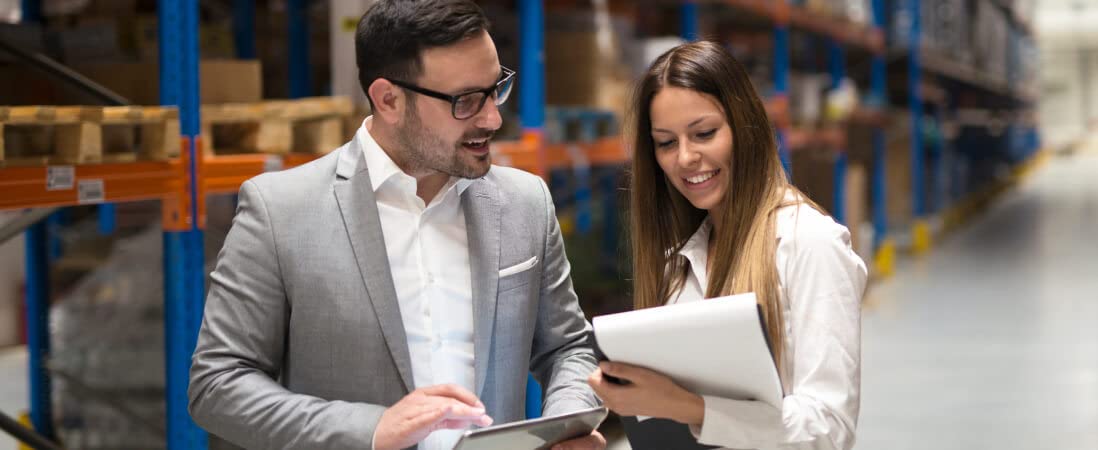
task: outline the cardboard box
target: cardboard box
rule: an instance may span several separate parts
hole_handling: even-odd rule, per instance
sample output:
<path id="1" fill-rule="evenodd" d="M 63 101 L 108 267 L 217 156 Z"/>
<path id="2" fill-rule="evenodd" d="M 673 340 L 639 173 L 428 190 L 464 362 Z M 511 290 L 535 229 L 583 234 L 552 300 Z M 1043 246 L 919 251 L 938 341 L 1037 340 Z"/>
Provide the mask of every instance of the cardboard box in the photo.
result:
<path id="1" fill-rule="evenodd" d="M 793 184 L 823 208 L 829 214 L 835 214 L 835 166 L 837 159 L 837 154 L 827 149 L 811 147 L 793 152 Z M 867 169 L 863 164 L 848 161 L 845 172 L 843 198 L 844 211 L 842 221 L 849 230 L 855 251 L 864 258 L 871 257 L 872 241 L 871 236 L 862 236 L 866 229 L 873 229 L 864 225 L 872 220 L 868 191 L 869 187 Z"/>
<path id="2" fill-rule="evenodd" d="M 254 102 L 262 99 L 262 84 L 260 63 L 256 60 L 204 60 L 199 63 L 200 77 L 200 99 L 203 104 Z M 131 100 L 134 104 L 149 105 L 159 104 L 159 66 L 155 63 L 123 63 L 119 64 L 94 64 L 79 66 L 74 69 Z"/>
<path id="3" fill-rule="evenodd" d="M 565 106 L 585 106 L 613 111 L 622 118 L 628 101 L 631 84 L 629 68 L 617 62 L 613 49 L 605 46 L 605 38 L 600 46 L 600 38 L 596 32 L 588 31 L 555 31 L 546 34 L 546 100 L 548 105 Z"/>
<path id="4" fill-rule="evenodd" d="M 208 104 L 239 102 L 253 102 L 262 100 L 262 82 L 260 76 L 260 62 L 255 60 L 205 60 L 200 62 L 200 87 L 201 103 Z M 19 66 L 0 68 L 0 96 L 6 105 L 97 104 L 94 98 L 71 89 L 63 83 L 36 70 Z M 73 69 L 125 97 L 136 105 L 159 105 L 159 67 L 157 63 L 105 63 L 73 66 Z"/>

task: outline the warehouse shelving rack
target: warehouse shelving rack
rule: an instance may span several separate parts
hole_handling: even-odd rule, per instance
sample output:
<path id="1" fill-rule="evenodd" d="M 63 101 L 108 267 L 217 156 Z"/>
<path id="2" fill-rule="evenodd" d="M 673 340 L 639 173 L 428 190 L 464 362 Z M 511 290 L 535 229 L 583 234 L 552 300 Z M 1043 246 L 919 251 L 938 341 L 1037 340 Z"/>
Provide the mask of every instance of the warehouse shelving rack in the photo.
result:
<path id="1" fill-rule="evenodd" d="M 199 134 L 198 43 L 198 2 L 194 0 L 163 0 L 159 1 L 161 104 L 179 106 L 182 134 L 181 157 L 169 161 L 73 166 L 72 188 L 56 190 L 47 188 L 55 167 L 0 168 L 0 190 L 9 194 L 0 199 L 0 210 L 87 205 L 75 187 L 84 181 L 102 180 L 105 195 L 93 201 L 106 203 L 159 199 L 163 208 L 168 448 L 175 449 L 198 449 L 207 447 L 206 434 L 188 417 L 186 392 L 189 366 L 201 319 L 205 284 L 203 244 L 204 208 L 206 195 L 234 193 L 244 180 L 275 167 L 286 168 L 309 161 L 313 155 L 295 154 L 279 157 L 264 155 L 206 156 Z M 774 41 L 774 95 L 766 101 L 777 126 L 783 164 L 789 169 L 791 142 L 823 138 L 796 130 L 788 125 L 788 81 L 790 70 L 790 31 L 797 30 L 827 39 L 831 80 L 834 85 L 844 76 L 846 51 L 853 48 L 871 53 L 870 104 L 887 105 L 887 65 L 891 53 L 885 46 L 883 0 L 873 0 L 873 24 L 867 28 L 816 16 L 786 0 L 704 0 L 676 2 L 681 10 L 681 35 L 688 40 L 698 38 L 699 5 L 715 4 L 750 12 L 771 21 Z M 512 164 L 546 177 L 552 167 L 568 164 L 568 154 L 561 146 L 545 144 L 544 5 L 543 0 L 516 0 L 520 17 L 519 110 L 523 133 L 518 141 L 495 144 L 497 152 L 508 157 Z M 49 355 L 48 278 L 49 233 L 45 223 L 37 223 L 26 232 L 28 350 L 30 354 L 30 409 L 33 426 L 41 433 L 51 437 L 50 379 L 44 364 Z M 990 82 L 977 71 L 956 64 L 908 44 L 899 50 L 909 69 L 910 110 L 917 123 L 926 102 L 943 95 L 940 88 L 923 80 L 922 73 L 930 71 L 938 76 L 984 86 L 1024 102 L 1032 101 L 1035 94 L 1018 90 L 1007 83 Z M 874 165 L 871 169 L 872 213 L 876 239 L 874 247 L 879 273 L 891 273 L 894 250 L 885 218 L 884 128 L 878 124 L 873 136 Z M 308 48 L 304 0 L 291 0 L 288 4 L 291 94 L 298 97 L 310 94 L 307 66 Z M 233 1 L 237 54 L 242 57 L 255 57 L 253 1 Z M 918 219 L 915 234 L 925 227 L 923 146 L 916 131 L 911 146 L 914 202 Z M 628 156 L 619 138 L 607 138 L 579 145 L 594 163 L 624 163 Z M 841 191 L 847 163 L 840 148 L 834 167 L 836 217 L 842 221 L 845 209 Z M 540 392 L 532 382 L 526 408 L 531 418 L 540 412 Z M 884 110 L 869 109 L 860 114 L 872 123 L 883 123 Z M 28 21 L 39 17 L 38 1 L 23 0 Z M 113 228 L 110 207 L 101 209 L 102 226 L 108 230 Z M 920 0 L 907 0 L 906 6 L 917 19 Z M 918 43 L 919 21 L 912 22 L 911 39 Z"/>

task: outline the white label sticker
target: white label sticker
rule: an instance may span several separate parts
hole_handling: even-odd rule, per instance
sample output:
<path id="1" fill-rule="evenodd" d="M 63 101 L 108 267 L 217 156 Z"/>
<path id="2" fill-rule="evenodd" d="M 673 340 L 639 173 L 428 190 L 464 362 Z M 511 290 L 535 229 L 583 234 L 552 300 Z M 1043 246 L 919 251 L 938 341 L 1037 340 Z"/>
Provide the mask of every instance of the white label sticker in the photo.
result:
<path id="1" fill-rule="evenodd" d="M 64 190 L 68 190 L 73 189 L 75 178 L 75 171 L 73 166 L 49 166 L 47 169 L 47 178 L 46 187 L 47 191 Z"/>
<path id="2" fill-rule="evenodd" d="M 270 172 L 279 171 L 283 169 L 284 165 L 283 158 L 280 156 L 275 155 L 271 155 L 266 158 L 264 165 L 264 172 Z"/>
<path id="3" fill-rule="evenodd" d="M 80 180 L 78 184 L 78 201 L 80 204 L 99 203 L 103 202 L 105 199 L 104 183 L 102 179 L 95 179 L 91 180 Z"/>

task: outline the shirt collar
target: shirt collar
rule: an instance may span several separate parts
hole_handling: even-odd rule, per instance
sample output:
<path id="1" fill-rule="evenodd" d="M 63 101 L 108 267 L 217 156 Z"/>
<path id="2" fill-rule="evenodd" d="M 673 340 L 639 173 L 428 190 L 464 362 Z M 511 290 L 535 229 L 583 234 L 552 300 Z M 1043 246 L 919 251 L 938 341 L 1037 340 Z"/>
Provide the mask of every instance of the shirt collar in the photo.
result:
<path id="1" fill-rule="evenodd" d="M 691 267 L 690 269 L 700 281 L 705 280 L 705 272 L 707 267 L 708 251 L 708 246 L 712 225 L 708 217 L 706 217 L 695 232 L 677 253 L 687 259 L 690 263 Z"/>

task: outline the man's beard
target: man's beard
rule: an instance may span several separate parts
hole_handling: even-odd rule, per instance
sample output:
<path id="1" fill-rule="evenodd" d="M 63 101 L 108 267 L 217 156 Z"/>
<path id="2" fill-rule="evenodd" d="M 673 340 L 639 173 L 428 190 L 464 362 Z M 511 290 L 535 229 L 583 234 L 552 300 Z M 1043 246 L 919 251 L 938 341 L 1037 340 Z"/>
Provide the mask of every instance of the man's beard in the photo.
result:
<path id="1" fill-rule="evenodd" d="M 491 164 L 490 155 L 478 156 L 468 154 L 461 143 L 470 140 L 491 137 L 493 132 L 485 130 L 476 130 L 455 143 L 445 141 L 424 127 L 417 111 L 413 107 L 406 110 L 403 125 L 396 131 L 398 142 L 403 148 L 402 156 L 404 169 L 411 173 L 421 173 L 425 171 L 434 171 L 457 177 L 471 179 L 483 177 L 489 169 Z"/>

